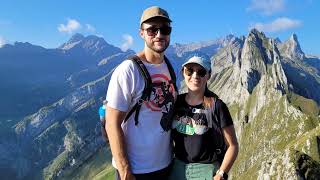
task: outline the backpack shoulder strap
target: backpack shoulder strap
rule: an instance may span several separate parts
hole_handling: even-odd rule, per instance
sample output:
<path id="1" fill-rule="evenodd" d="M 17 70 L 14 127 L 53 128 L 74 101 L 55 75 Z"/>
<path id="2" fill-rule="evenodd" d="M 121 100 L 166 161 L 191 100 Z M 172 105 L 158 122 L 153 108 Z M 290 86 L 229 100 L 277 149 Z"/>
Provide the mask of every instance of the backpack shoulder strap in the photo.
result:
<path id="1" fill-rule="evenodd" d="M 222 105 L 220 103 L 222 102 L 220 102 L 221 100 L 217 97 L 213 97 L 214 101 L 214 105 L 212 111 L 213 116 L 213 120 L 215 120 L 220 129 L 222 129 L 221 126 L 221 124 L 219 116 L 219 110 L 218 106 Z"/>
<path id="2" fill-rule="evenodd" d="M 168 70 L 171 77 L 171 81 L 173 84 L 176 92 L 178 89 L 176 85 L 176 75 L 173 67 L 169 60 L 168 60 L 166 56 L 164 56 L 165 63 L 167 64 Z"/>
<path id="3" fill-rule="evenodd" d="M 224 139 L 223 131 L 221 127 L 221 120 L 219 114 L 219 106 L 221 106 L 221 102 L 223 102 L 217 97 L 219 96 L 213 96 L 212 98 L 214 102 L 210 109 L 211 109 L 210 112 L 211 115 L 209 120 L 208 121 L 208 126 L 216 131 L 214 135 L 216 139 L 217 146 L 215 150 L 215 153 L 219 162 L 222 163 L 225 154 L 227 149 L 227 146 Z M 221 138 L 219 141 L 218 138 Z"/>
<path id="4" fill-rule="evenodd" d="M 214 124 L 217 124 L 216 108 L 217 104 L 217 102 L 216 104 L 217 98 L 215 97 L 209 97 L 212 99 L 212 103 L 210 107 L 209 107 L 207 112 L 206 115 L 208 122 L 208 126 L 209 128 L 213 128 Z M 216 123 L 212 122 L 215 121 L 216 121 Z"/>
<path id="5" fill-rule="evenodd" d="M 143 77 L 145 82 L 144 91 L 143 89 L 142 95 L 138 101 L 133 107 L 127 114 L 124 121 L 126 122 L 133 113 L 136 112 L 135 115 L 134 119 L 135 121 L 135 125 L 139 124 L 138 123 L 138 120 L 140 109 L 144 101 L 145 101 L 150 98 L 150 96 L 152 89 L 152 80 L 148 71 L 143 63 L 140 58 L 136 55 L 133 56 L 128 58 L 129 59 L 135 64 L 138 69 L 140 73 Z"/>
<path id="6" fill-rule="evenodd" d="M 219 114 L 218 110 L 217 106 L 218 106 L 219 97 L 214 93 L 207 88 L 205 90 L 205 95 L 206 97 L 210 97 L 212 99 L 212 103 L 210 107 L 209 109 L 208 107 L 208 113 L 206 113 L 206 115 L 208 122 L 208 126 L 209 128 L 213 128 L 214 124 L 217 124 L 221 129 L 220 122 L 217 115 Z M 215 123 L 213 122 L 214 120 L 215 122 Z"/>

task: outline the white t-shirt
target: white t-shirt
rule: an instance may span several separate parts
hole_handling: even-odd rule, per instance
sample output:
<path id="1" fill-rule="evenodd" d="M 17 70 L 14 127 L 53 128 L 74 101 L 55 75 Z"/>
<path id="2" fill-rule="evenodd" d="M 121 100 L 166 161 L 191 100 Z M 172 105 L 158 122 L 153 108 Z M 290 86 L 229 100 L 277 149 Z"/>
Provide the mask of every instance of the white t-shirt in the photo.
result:
<path id="1" fill-rule="evenodd" d="M 133 113 L 126 123 L 121 124 L 125 136 L 126 150 L 132 172 L 135 174 L 148 173 L 162 169 L 168 166 L 172 159 L 172 151 L 171 146 L 170 133 L 163 130 L 160 124 L 161 119 L 163 114 L 171 105 L 169 101 L 176 97 L 176 93 L 174 90 L 173 84 L 169 82 L 171 79 L 166 63 L 164 62 L 160 64 L 151 64 L 144 62 L 145 65 L 151 77 L 153 84 L 157 84 L 157 86 L 153 88 L 149 101 L 144 102 L 141 107 L 137 126 L 135 125 L 134 118 L 135 113 Z M 108 106 L 115 109 L 128 113 L 140 98 L 144 88 L 145 83 L 143 78 L 136 66 L 131 60 L 126 60 L 119 65 L 114 71 L 109 84 L 107 95 Z M 116 167 L 114 161 L 113 162 L 114 167 Z"/>

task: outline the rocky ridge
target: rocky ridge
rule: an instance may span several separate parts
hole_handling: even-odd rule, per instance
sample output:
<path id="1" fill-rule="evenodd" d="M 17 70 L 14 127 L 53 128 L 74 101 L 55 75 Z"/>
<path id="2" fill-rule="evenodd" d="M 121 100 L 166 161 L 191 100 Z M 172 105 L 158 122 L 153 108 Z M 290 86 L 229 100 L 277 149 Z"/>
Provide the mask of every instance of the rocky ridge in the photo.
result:
<path id="1" fill-rule="evenodd" d="M 320 136 L 319 126 L 320 122 L 319 115 L 319 106 L 314 101 L 305 99 L 309 95 L 301 93 L 301 97 L 290 90 L 291 76 L 283 65 L 289 58 L 296 57 L 302 57 L 300 51 L 290 46 L 299 47 L 297 43 L 292 43 L 292 40 L 297 40 L 296 37 L 289 40 L 290 44 L 286 44 L 287 49 L 295 49 L 294 53 L 290 51 L 290 56 L 286 56 L 287 51 L 281 52 L 278 48 L 278 42 L 276 43 L 274 39 L 266 37 L 263 33 L 253 29 L 243 42 L 239 39 L 232 42 L 216 54 L 213 58 L 214 68 L 210 88 L 219 95 L 221 99 L 227 102 L 233 117 L 240 146 L 240 154 L 232 171 L 231 176 L 236 179 L 295 179 L 300 171 L 297 167 L 297 163 L 294 157 L 296 151 L 298 151 L 311 156 L 313 160 L 319 160 L 318 148 L 316 138 Z M 308 113 L 303 107 L 306 100 L 309 104 L 313 104 L 314 113 Z M 318 166 L 311 174 L 307 175 L 303 173 L 303 178 L 311 177 L 318 174 L 316 174 Z M 302 137 L 306 133 L 311 135 L 307 138 Z M 304 65 L 306 70 L 310 69 L 310 66 Z M 303 64 L 303 59 L 297 64 Z M 309 75 L 309 70 L 303 72 Z M 307 144 L 308 148 L 301 148 L 306 146 Z"/>
<path id="2" fill-rule="evenodd" d="M 230 174 L 231 179 L 282 179 L 309 178 L 318 174 L 320 135 L 318 97 L 316 92 L 304 91 L 303 81 L 299 83 L 295 82 L 293 77 L 301 73 L 314 78 L 312 88 L 317 88 L 319 84 L 316 68 L 305 62 L 307 57 L 300 59 L 290 59 L 294 57 L 301 57 L 300 50 L 290 51 L 300 46 L 296 37 L 291 39 L 295 41 L 287 44 L 267 37 L 263 33 L 256 30 L 251 30 L 247 37 L 233 37 L 226 41 L 212 57 L 213 69 L 209 87 L 221 97 L 228 105 L 232 115 L 240 145 L 240 151 L 239 156 Z M 106 86 L 113 68 L 129 55 L 129 51 L 101 58 L 94 69 L 89 68 L 80 72 L 72 74 L 68 79 L 69 84 L 77 84 L 76 89 L 63 98 L 48 106 L 26 117 L 14 128 L 17 136 L 17 146 L 24 147 L 21 151 L 8 152 L 7 147 L 16 148 L 13 144 L 0 143 L 0 152 L 7 152 L 0 159 L 9 164 L 11 168 L 17 170 L 17 179 L 65 179 L 82 178 L 69 176 L 72 172 L 76 172 L 87 163 L 90 158 L 96 156 L 104 143 L 101 136 L 97 110 L 105 96 Z M 180 49 L 181 54 L 172 53 L 172 61 L 178 60 L 183 63 L 185 55 L 200 51 L 204 46 L 200 48 L 194 48 Z M 69 43 L 68 48 L 78 47 L 83 36 L 76 35 Z M 100 70 L 106 73 L 91 75 Z M 5 157 L 16 157 L 15 159 L 9 159 Z M 81 80 L 88 76 L 92 76 L 85 80 Z M 306 83 L 306 87 L 311 84 Z"/>

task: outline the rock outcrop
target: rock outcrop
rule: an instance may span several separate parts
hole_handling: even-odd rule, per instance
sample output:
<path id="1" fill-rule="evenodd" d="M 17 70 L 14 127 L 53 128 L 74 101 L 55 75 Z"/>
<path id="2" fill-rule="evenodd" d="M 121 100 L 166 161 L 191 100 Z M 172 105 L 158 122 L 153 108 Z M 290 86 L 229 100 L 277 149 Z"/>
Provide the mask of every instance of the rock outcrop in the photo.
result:
<path id="1" fill-rule="evenodd" d="M 291 73 L 285 65 L 289 62 L 295 62 L 298 67 L 305 67 L 303 72 L 307 75 L 314 76 L 311 72 L 306 70 L 310 67 L 305 65 L 303 61 L 304 54 L 298 51 L 300 47 L 295 35 L 289 41 L 295 48 L 286 45 L 286 50 L 296 49 L 295 53 L 291 53 L 286 57 L 278 48 L 278 42 L 271 38 L 266 37 L 263 33 L 253 29 L 246 38 L 238 39 L 230 43 L 216 54 L 212 60 L 214 64 L 210 88 L 219 95 L 219 97 L 227 103 L 232 114 L 240 146 L 240 153 L 231 173 L 232 179 L 293 179 L 297 178 L 297 173 L 305 170 L 299 169 L 296 161 L 294 155 L 296 151 L 301 151 L 306 154 L 311 155 L 313 160 L 319 160 L 319 151 L 313 149 L 319 149 L 316 138 L 320 135 L 320 131 L 319 106 L 313 101 L 318 101 L 313 95 L 312 101 L 305 98 L 310 98 L 310 94 L 305 93 L 297 94 L 292 90 L 292 87 L 299 89 L 298 83 L 292 84 Z M 317 167 L 313 167 L 312 172 L 308 177 L 313 177 L 319 175 Z M 313 105 L 308 108 L 303 108 L 306 104 Z M 314 80 L 314 86 L 319 86 L 318 82 Z M 309 148 L 304 148 L 306 144 Z M 302 80 L 301 84 L 306 83 Z M 308 133 L 307 137 L 303 136 Z M 297 73 L 300 71 L 292 71 Z"/>
<path id="2" fill-rule="evenodd" d="M 319 177 L 320 143 L 320 111 L 319 107 L 320 95 L 317 91 L 320 87 L 319 71 L 316 66 L 317 58 L 304 55 L 295 34 L 289 40 L 283 43 L 279 40 L 270 38 L 253 28 L 246 37 L 239 37 L 229 36 L 219 40 L 206 43 L 195 43 L 187 45 L 176 44 L 169 48 L 167 54 L 178 73 L 181 66 L 187 56 L 198 51 L 211 56 L 212 64 L 212 76 L 208 84 L 209 88 L 215 92 L 227 104 L 232 115 L 240 146 L 240 153 L 230 173 L 230 179 L 290 179 Z M 105 96 L 107 84 L 114 67 L 127 57 L 133 54 L 133 51 L 121 52 L 115 51 L 110 55 L 106 56 L 104 40 L 98 37 L 84 36 L 77 34 L 57 50 L 69 55 L 76 54 L 80 56 L 77 52 L 84 48 L 88 50 L 81 53 L 94 59 L 94 65 L 80 71 L 74 72 L 66 78 L 66 82 L 74 89 L 55 102 L 27 116 L 15 126 L 15 137 L 6 141 L 0 141 L 0 170 L 5 170 L 8 178 L 13 179 L 83 179 L 90 177 L 72 177 L 91 159 L 98 156 L 98 152 L 105 144 L 100 133 L 100 125 L 97 110 Z"/>

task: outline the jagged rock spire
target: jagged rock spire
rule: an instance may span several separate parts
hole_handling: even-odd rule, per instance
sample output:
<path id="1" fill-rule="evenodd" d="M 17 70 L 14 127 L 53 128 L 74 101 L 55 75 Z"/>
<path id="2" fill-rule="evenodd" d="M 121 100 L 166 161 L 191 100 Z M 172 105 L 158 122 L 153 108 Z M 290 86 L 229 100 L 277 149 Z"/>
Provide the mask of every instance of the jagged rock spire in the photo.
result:
<path id="1" fill-rule="evenodd" d="M 294 60 L 303 60 L 305 57 L 305 55 L 300 46 L 297 35 L 295 34 L 293 34 L 288 40 L 281 45 L 280 44 L 280 49 L 284 57 Z"/>
<path id="2" fill-rule="evenodd" d="M 226 102 L 232 104 L 234 103 L 244 107 L 250 101 L 250 105 L 245 108 L 249 108 L 250 114 L 246 114 L 246 110 L 241 111 L 239 118 L 242 118 L 246 116 L 249 121 L 253 119 L 263 106 L 274 100 L 280 99 L 287 90 L 287 79 L 280 61 L 281 57 L 274 39 L 267 38 L 263 33 L 255 29 L 253 29 L 245 39 L 237 39 L 221 50 L 214 58 L 213 80 L 211 86 L 214 91 Z M 251 98 L 252 96 L 257 98 Z"/>
<path id="3" fill-rule="evenodd" d="M 269 74 L 268 70 L 268 66 L 274 66 L 278 67 L 281 66 L 280 59 L 280 54 L 275 44 L 274 40 L 266 37 L 264 33 L 260 32 L 255 29 L 253 29 L 249 34 L 244 44 L 242 52 L 242 65 L 241 69 L 242 69 L 241 73 L 242 83 L 249 92 L 250 94 L 254 88 L 259 82 L 262 76 L 272 75 L 274 74 Z M 279 69 L 279 72 L 275 72 L 279 77 L 273 77 L 274 84 L 280 84 L 282 91 L 285 89 L 286 83 L 286 79 L 282 68 Z M 274 86 L 275 88 L 278 86 Z"/>

